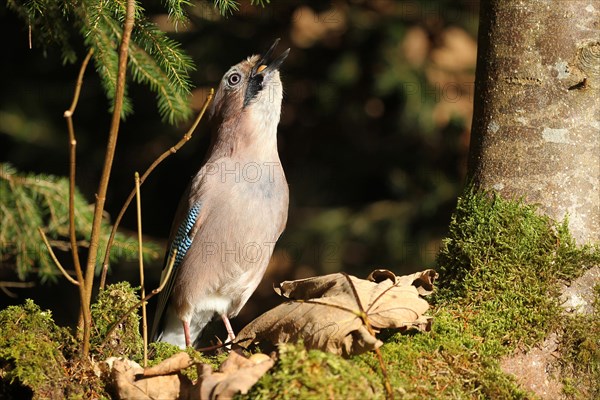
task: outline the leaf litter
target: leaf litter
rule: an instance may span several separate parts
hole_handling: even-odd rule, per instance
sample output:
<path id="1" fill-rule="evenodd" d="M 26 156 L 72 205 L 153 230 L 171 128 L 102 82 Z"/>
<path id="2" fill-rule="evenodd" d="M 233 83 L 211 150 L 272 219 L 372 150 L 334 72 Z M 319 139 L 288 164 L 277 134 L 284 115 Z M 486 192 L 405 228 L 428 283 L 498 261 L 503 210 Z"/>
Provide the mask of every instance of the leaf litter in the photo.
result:
<path id="1" fill-rule="evenodd" d="M 399 277 L 389 270 L 376 269 L 365 280 L 343 273 L 283 282 L 273 288 L 277 293 L 288 300 L 263 314 L 247 325 L 239 333 L 234 344 L 244 347 L 265 341 L 275 344 L 302 341 L 307 349 L 317 349 L 344 356 L 355 355 L 374 350 L 380 355 L 378 348 L 384 343 L 375 336 L 383 329 L 430 331 L 432 318 L 423 314 L 429 309 L 428 302 L 421 297 L 431 294 L 437 273 L 431 269 Z M 276 362 L 265 354 L 259 353 L 246 357 L 237 350 L 232 351 L 216 372 L 210 365 L 197 362 L 185 352 L 178 353 L 164 360 L 158 365 L 144 369 L 138 364 L 128 359 L 111 357 L 103 363 L 103 372 L 109 375 L 117 399 L 229 399 L 238 393 L 245 394 Z M 183 369 L 196 367 L 199 379 L 194 383 L 182 373 Z"/>
<path id="2" fill-rule="evenodd" d="M 343 273 L 337 273 L 318 277 L 282 282 L 273 289 L 280 295 L 289 300 L 258 317 L 241 330 L 235 342 L 244 348 L 253 343 L 266 341 L 274 344 L 301 341 L 307 348 L 321 350 L 344 356 L 356 355 L 379 348 L 383 343 L 374 335 L 382 329 L 397 329 L 401 331 L 408 329 L 429 331 L 432 317 L 424 316 L 429 307 L 428 302 L 421 297 L 431 293 L 437 273 L 431 269 L 404 276 L 398 276 L 388 270 L 379 269 L 372 272 L 365 280 Z"/>
<path id="3" fill-rule="evenodd" d="M 213 371 L 210 365 L 195 362 L 187 353 L 183 352 L 178 353 L 164 360 L 157 365 L 145 369 L 135 362 L 127 359 L 110 357 L 106 362 L 117 399 L 145 399 L 189 399 L 212 400 L 231 399 L 235 394 L 240 393 L 244 394 L 274 365 L 274 361 L 267 355 L 258 353 L 247 357 L 233 350 L 217 371 Z M 181 373 L 184 369 L 194 366 L 197 368 L 199 377 L 196 383 L 192 383 L 188 378 Z"/>

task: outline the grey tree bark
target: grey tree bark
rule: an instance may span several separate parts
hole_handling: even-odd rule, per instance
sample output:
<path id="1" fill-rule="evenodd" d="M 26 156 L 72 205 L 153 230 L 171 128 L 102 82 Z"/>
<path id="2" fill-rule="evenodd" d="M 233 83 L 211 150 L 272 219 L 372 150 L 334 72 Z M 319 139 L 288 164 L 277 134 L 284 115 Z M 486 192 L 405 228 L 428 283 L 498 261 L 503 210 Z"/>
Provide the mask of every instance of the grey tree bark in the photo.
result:
<path id="1" fill-rule="evenodd" d="M 560 222 L 567 214 L 571 231 L 579 243 L 600 241 L 600 5 L 597 1 L 575 0 L 552 1 L 542 0 L 483 0 L 481 6 L 474 115 L 469 164 L 469 175 L 476 188 L 496 191 L 508 198 L 523 196 L 528 203 L 538 203 L 542 211 Z"/>
<path id="2" fill-rule="evenodd" d="M 542 211 L 559 222 L 568 215 L 570 230 L 579 244 L 592 242 L 600 243 L 600 4 L 595 0 L 483 0 L 481 4 L 473 127 L 469 160 L 469 177 L 477 190 L 492 190 L 507 198 L 523 197 L 527 203 L 537 203 Z M 502 360 L 502 368 L 513 375 L 522 386 L 533 391 L 542 399 L 564 398 L 560 378 L 549 374 L 555 361 L 554 354 L 558 347 L 559 336 L 554 332 L 539 346 L 526 352 L 518 352 Z M 600 278 L 600 266 L 592 266 L 587 272 L 562 291 L 561 300 L 566 305 L 576 299 L 592 306 L 594 297 L 593 287 Z"/>

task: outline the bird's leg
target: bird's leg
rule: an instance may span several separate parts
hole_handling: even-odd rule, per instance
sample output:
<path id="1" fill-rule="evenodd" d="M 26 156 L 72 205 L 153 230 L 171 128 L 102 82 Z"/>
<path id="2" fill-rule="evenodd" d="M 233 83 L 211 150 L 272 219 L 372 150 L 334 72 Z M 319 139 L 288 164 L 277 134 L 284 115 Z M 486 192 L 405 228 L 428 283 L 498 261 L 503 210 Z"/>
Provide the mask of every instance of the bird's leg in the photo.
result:
<path id="1" fill-rule="evenodd" d="M 221 314 L 221 317 L 222 319 L 228 334 L 228 338 L 232 343 L 235 339 L 235 335 L 231 326 L 231 324 L 226 314 Z"/>
<path id="2" fill-rule="evenodd" d="M 183 325 L 184 333 L 185 337 L 186 347 L 189 347 L 193 344 L 191 343 L 190 330 L 189 323 L 186 321 L 182 321 Z"/>

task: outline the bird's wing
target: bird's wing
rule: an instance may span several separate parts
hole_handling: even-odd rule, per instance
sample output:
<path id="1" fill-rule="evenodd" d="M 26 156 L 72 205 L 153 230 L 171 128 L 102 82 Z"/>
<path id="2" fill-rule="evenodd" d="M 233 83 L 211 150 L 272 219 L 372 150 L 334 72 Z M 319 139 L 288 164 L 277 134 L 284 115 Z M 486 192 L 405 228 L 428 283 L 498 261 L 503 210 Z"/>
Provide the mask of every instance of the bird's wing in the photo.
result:
<path id="1" fill-rule="evenodd" d="M 151 336 L 153 340 L 156 340 L 160 333 L 162 322 L 166 308 L 174 286 L 175 279 L 179 271 L 179 267 L 192 243 L 194 236 L 198 229 L 200 220 L 200 215 L 202 208 L 202 201 L 197 201 L 186 207 L 180 207 L 176 215 L 176 221 L 182 221 L 178 224 L 174 224 L 170 242 L 166 255 L 162 274 L 161 275 L 161 286 L 169 270 L 169 265 L 173 262 L 171 273 L 160 294 L 157 307 Z"/>

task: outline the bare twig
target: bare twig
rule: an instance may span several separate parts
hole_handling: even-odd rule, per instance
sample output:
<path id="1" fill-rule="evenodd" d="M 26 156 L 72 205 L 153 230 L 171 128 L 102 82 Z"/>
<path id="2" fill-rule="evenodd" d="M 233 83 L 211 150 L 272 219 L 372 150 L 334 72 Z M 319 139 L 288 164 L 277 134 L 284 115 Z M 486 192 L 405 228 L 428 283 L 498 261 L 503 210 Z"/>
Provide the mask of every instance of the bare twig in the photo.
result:
<path id="1" fill-rule="evenodd" d="M 73 115 L 77 106 L 82 85 L 85 71 L 94 51 L 90 49 L 87 54 L 82 63 L 77 80 L 72 102 L 70 108 L 64 112 L 64 116 L 67 122 L 69 138 L 69 145 L 70 149 L 69 158 L 69 235 L 71 248 L 70 249 L 79 288 L 80 300 L 80 322 L 84 325 L 89 325 L 91 322 L 91 317 L 89 309 L 85 304 L 85 285 L 83 273 L 78 252 L 78 247 L 76 235 L 75 218 L 75 206 L 74 201 L 76 186 L 76 145 L 77 145 L 73 123 Z"/>
<path id="2" fill-rule="evenodd" d="M 116 147 L 122 110 L 125 87 L 127 62 L 129 45 L 135 17 L 135 0 L 127 0 L 124 26 L 120 45 L 118 70 L 114 101 L 114 106 L 103 168 L 97 192 L 90 242 L 85 278 L 85 297 L 83 307 L 90 307 L 96 262 L 101 230 L 102 220 L 107 191 Z M 84 325 L 84 332 L 82 352 L 85 358 L 89 352 L 89 344 L 91 325 L 91 321 L 87 321 Z"/>
<path id="3" fill-rule="evenodd" d="M 344 273 L 343 274 L 352 290 L 354 296 L 360 311 L 361 318 L 363 322 L 370 334 L 374 337 L 376 336 L 374 331 L 370 323 L 367 312 L 365 311 L 355 286 L 348 274 Z M 386 392 L 386 398 L 389 400 L 394 400 L 394 395 L 387 371 L 387 369 L 380 350 L 379 348 L 376 348 L 375 351 L 377 355 L 380 367 L 384 380 L 384 385 Z M 380 296 L 374 301 L 377 301 L 382 297 Z"/>
<path id="4" fill-rule="evenodd" d="M 383 359 L 382 354 L 379 348 L 376 348 L 375 351 L 377 355 L 379 363 L 384 380 L 384 384 L 386 391 L 386 397 L 390 400 L 394 400 L 394 393 L 390 382 L 385 363 Z M 371 326 L 366 326 L 371 332 L 373 334 Z"/>
<path id="5" fill-rule="evenodd" d="M 12 298 L 16 298 L 19 296 L 8 289 L 9 287 L 18 288 L 29 288 L 34 287 L 36 286 L 35 282 L 20 282 L 4 281 L 0 281 L 0 290 L 7 296 Z"/>
<path id="6" fill-rule="evenodd" d="M 191 127 L 184 135 L 181 140 L 158 157 L 143 174 L 140 179 L 140 185 L 142 185 L 151 172 L 165 159 L 169 156 L 176 153 L 181 147 L 191 139 L 194 132 L 204 115 L 206 110 L 214 95 L 214 89 L 211 89 L 200 112 Z M 135 188 L 130 193 L 116 218 L 112 228 L 110 236 L 108 240 L 104 258 L 100 282 L 100 289 L 104 288 L 109 264 L 109 259 L 117 229 L 121 221 L 123 216 L 131 202 L 135 194 Z"/>
<path id="7" fill-rule="evenodd" d="M 358 310 L 354 310 L 340 305 L 326 303 L 313 300 L 291 299 L 295 302 L 319 305 L 336 308 L 351 313 L 360 318 L 370 334 L 374 337 L 376 337 L 375 332 L 370 323 L 367 312 L 365 311 L 355 286 L 348 274 L 342 273 L 351 289 L 357 304 Z M 389 400 L 394 400 L 394 393 L 389 378 L 386 366 L 379 348 L 376 348 L 375 351 L 377 355 L 384 382 L 384 386 L 386 391 L 386 398 Z M 371 307 L 383 296 L 379 295 L 373 302 Z"/>
<path id="8" fill-rule="evenodd" d="M 60 262 L 57 258 L 43 230 L 38 226 L 38 231 L 40 234 L 42 239 L 48 250 L 51 257 L 55 264 L 58 268 L 63 274 L 67 280 L 77 286 L 81 286 L 79 282 L 71 277 L 63 267 Z"/>
<path id="9" fill-rule="evenodd" d="M 142 225 L 141 206 L 140 181 L 140 177 L 138 172 L 135 172 L 135 185 L 136 195 L 137 217 L 138 246 L 139 260 L 139 268 L 141 292 L 140 297 L 145 299 L 145 287 L 143 259 Z M 148 338 L 147 325 L 146 302 L 142 303 L 142 327 L 144 350 L 144 367 L 147 367 L 147 358 Z"/>
<path id="10" fill-rule="evenodd" d="M 103 348 L 110 336 L 118 325 L 120 325 L 126 319 L 129 314 L 146 302 L 154 296 L 162 291 L 169 280 L 172 273 L 177 253 L 176 248 L 171 255 L 168 260 L 168 264 L 166 274 L 164 278 L 159 287 L 155 289 L 127 310 L 121 317 L 118 321 L 114 323 L 108 331 L 103 341 L 99 347 Z"/>
<path id="11" fill-rule="evenodd" d="M 33 282 L 24 282 L 4 281 L 0 281 L 0 287 L 7 287 L 22 288 L 26 288 L 35 287 L 37 283 Z"/>

